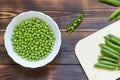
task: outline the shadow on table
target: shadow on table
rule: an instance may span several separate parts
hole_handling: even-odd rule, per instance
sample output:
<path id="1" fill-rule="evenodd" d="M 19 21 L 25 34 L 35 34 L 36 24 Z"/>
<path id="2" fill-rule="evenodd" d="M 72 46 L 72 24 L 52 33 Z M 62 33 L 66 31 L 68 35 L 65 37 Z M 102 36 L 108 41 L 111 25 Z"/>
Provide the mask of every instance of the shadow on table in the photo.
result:
<path id="1" fill-rule="evenodd" d="M 48 72 L 48 68 L 47 67 L 43 67 L 34 69 L 21 67 L 20 65 L 16 65 L 15 67 L 14 65 L 14 69 L 22 75 L 26 76 L 27 77 L 33 77 L 42 76 L 40 77 L 45 76 L 46 76 Z M 45 74 L 40 74 L 43 73 Z"/>
<path id="2" fill-rule="evenodd" d="M 34 68 L 33 70 L 32 68 L 26 68 L 19 65 L 13 65 L 14 70 L 17 72 L 17 74 L 19 74 L 27 78 L 40 78 L 40 79 L 47 79 L 50 73 L 56 69 L 56 66 L 52 64 L 56 64 L 60 62 L 60 60 L 61 59 L 60 56 L 61 56 L 60 51 L 63 50 L 60 48 L 59 54 L 56 57 L 53 61 L 48 64 L 49 65 L 43 66 L 44 67 Z M 59 57 L 59 58 L 58 58 Z"/>
<path id="3" fill-rule="evenodd" d="M 29 68 L 25 68 L 19 65 L 15 65 L 17 66 L 13 66 L 15 70 L 18 74 L 23 76 L 24 77 L 28 79 L 31 78 L 35 78 L 33 79 L 38 78 L 45 80 L 44 79 L 46 80 L 48 77 L 50 71 L 54 69 L 54 67 L 51 67 L 47 65 L 43 67 L 33 69 Z"/>

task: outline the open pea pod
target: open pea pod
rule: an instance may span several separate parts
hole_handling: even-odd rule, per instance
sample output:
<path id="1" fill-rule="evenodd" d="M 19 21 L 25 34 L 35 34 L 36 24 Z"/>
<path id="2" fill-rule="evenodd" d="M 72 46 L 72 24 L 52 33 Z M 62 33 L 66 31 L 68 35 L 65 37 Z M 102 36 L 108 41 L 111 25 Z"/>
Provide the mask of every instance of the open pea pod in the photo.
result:
<path id="1" fill-rule="evenodd" d="M 70 34 L 74 31 L 83 20 L 84 16 L 85 16 L 85 12 L 83 11 L 82 10 L 81 14 L 72 21 L 67 28 L 67 32 Z"/>

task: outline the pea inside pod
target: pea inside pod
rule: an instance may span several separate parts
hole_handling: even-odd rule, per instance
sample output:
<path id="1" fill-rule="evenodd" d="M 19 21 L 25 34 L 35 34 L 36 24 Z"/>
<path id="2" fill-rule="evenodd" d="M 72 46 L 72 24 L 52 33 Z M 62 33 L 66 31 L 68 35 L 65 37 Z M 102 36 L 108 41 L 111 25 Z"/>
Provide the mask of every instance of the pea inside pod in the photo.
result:
<path id="1" fill-rule="evenodd" d="M 73 32 L 82 21 L 85 15 L 85 12 L 83 10 L 81 13 L 81 15 L 80 15 L 73 20 L 69 25 L 67 28 L 67 32 L 70 34 Z"/>

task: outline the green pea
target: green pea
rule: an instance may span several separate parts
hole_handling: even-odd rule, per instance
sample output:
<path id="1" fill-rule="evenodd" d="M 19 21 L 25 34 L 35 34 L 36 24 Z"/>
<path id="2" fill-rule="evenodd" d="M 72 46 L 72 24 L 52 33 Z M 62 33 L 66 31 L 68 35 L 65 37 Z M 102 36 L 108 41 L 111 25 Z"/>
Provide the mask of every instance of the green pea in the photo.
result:
<path id="1" fill-rule="evenodd" d="M 25 21 L 23 21 L 17 25 L 15 26 L 12 37 L 11 39 L 14 51 L 20 56 L 22 57 L 20 58 L 24 58 L 29 61 L 35 61 L 43 59 L 47 56 L 48 56 L 49 52 L 53 51 L 52 50 L 52 48 L 54 44 L 50 44 L 53 43 L 54 43 L 55 39 L 55 36 L 52 30 L 47 23 L 35 17 L 36 18 L 29 19 Z M 47 33 L 49 34 L 46 34 Z"/>

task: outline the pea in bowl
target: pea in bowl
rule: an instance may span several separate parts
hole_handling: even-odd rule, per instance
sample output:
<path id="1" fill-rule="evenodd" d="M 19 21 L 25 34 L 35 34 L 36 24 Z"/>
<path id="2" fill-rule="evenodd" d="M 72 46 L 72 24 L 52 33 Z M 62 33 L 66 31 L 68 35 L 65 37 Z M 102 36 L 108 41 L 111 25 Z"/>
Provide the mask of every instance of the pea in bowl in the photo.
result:
<path id="1" fill-rule="evenodd" d="M 7 27 L 4 37 L 4 39 L 5 47 L 7 51 L 9 56 L 17 63 L 24 67 L 32 68 L 36 68 L 44 66 L 50 62 L 55 58 L 59 51 L 61 44 L 61 34 L 57 24 L 56 23 L 52 18 L 45 14 L 40 12 L 34 11 L 28 11 L 20 14 L 14 18 L 12 20 Z"/>

